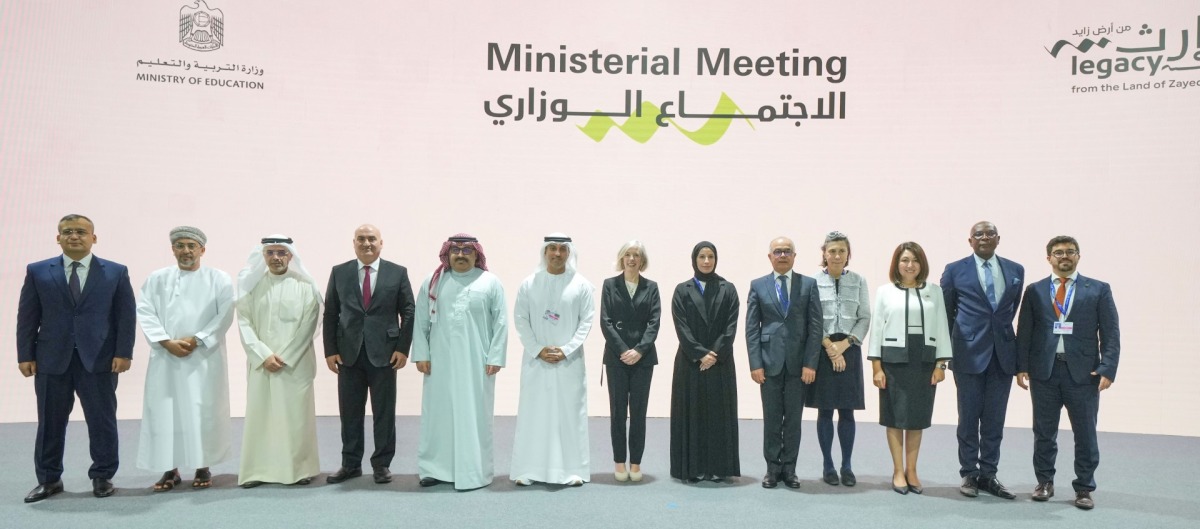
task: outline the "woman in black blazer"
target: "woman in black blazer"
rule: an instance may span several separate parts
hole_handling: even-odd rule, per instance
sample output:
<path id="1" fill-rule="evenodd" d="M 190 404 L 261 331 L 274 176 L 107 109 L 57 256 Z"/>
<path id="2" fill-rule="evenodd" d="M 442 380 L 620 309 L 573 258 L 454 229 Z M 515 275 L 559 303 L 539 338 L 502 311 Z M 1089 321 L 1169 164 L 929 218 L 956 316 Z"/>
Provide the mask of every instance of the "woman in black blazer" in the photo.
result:
<path id="1" fill-rule="evenodd" d="M 611 412 L 611 435 L 615 465 L 614 477 L 618 481 L 642 481 L 640 465 L 645 443 L 646 415 L 653 368 L 658 362 L 655 344 L 660 322 L 660 294 L 656 283 L 641 276 L 648 264 L 648 258 L 644 245 L 635 239 L 622 246 L 618 253 L 616 267 L 622 274 L 605 280 L 602 287 L 601 304 L 602 332 L 606 342 L 603 362 L 609 382 L 608 388 Z M 628 446 L 628 471 L 626 467 L 626 410 L 629 416 Z"/>

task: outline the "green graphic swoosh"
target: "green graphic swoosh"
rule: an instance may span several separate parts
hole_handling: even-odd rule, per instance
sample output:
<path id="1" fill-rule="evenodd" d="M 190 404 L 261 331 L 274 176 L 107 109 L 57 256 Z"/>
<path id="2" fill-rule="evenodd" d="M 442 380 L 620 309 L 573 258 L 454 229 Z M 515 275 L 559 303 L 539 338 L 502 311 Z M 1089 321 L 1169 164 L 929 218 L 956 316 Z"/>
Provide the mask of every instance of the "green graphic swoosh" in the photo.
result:
<path id="1" fill-rule="evenodd" d="M 1046 49 L 1055 59 L 1063 47 L 1069 46 L 1076 49 L 1082 53 L 1087 53 L 1093 45 L 1103 48 L 1112 42 L 1106 38 L 1102 38 L 1098 41 L 1094 42 L 1086 38 L 1081 41 L 1078 46 L 1066 40 L 1059 40 L 1051 49 Z"/>
<path id="2" fill-rule="evenodd" d="M 609 116 L 594 116 L 578 129 L 596 142 L 602 141 L 611 129 L 615 127 L 636 142 L 645 144 L 661 129 L 655 122 L 660 110 L 659 105 L 643 100 L 640 117 L 634 116 L 629 118 L 621 125 Z M 719 141 L 727 131 L 735 118 L 723 117 L 711 117 L 697 129 L 689 130 L 680 127 L 674 119 L 668 118 L 664 120 L 690 140 L 700 145 L 711 145 Z M 712 114 L 721 115 L 745 115 L 744 111 L 723 91 Z M 753 130 L 753 123 L 747 118 L 742 117 Z"/>

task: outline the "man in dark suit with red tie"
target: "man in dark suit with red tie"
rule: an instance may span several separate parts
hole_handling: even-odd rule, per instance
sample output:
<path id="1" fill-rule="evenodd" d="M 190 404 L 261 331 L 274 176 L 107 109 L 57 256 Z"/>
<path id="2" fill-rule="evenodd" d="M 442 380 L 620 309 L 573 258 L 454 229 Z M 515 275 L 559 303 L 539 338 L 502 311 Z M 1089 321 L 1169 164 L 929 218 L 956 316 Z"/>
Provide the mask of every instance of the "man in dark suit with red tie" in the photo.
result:
<path id="1" fill-rule="evenodd" d="M 1016 498 L 997 478 L 1000 449 L 1009 396 L 1016 367 L 1016 338 L 1013 326 L 1023 286 L 1024 268 L 1019 264 L 995 255 L 1000 238 L 996 225 L 983 220 L 972 227 L 968 240 L 974 254 L 947 265 L 940 281 L 950 326 L 953 355 L 951 366 L 957 391 L 959 419 L 957 434 L 961 478 L 960 492 L 965 496 L 976 497 L 981 490 L 1004 499 Z"/>
<path id="2" fill-rule="evenodd" d="M 1077 240 L 1068 236 L 1057 236 L 1047 244 L 1047 259 L 1054 271 L 1051 276 L 1029 285 L 1025 292 L 1020 313 L 1018 331 L 1018 385 L 1030 391 L 1033 400 L 1034 468 L 1038 483 L 1031 498 L 1036 501 L 1046 501 L 1053 497 L 1058 428 L 1062 408 L 1066 407 L 1075 441 L 1075 506 L 1086 510 L 1095 507 L 1090 493 L 1096 489 L 1094 474 L 1099 462 L 1096 428 L 1100 393 L 1109 387 L 1115 379 L 1120 351 L 1118 315 L 1110 286 L 1106 283 L 1079 275 L 1076 269 L 1080 256 Z"/>
<path id="3" fill-rule="evenodd" d="M 362 474 L 365 408 L 369 392 L 373 418 L 374 450 L 370 458 L 375 482 L 381 484 L 391 482 L 390 464 L 395 454 L 395 435 L 396 371 L 405 367 L 413 338 L 415 302 L 406 268 L 379 258 L 384 241 L 376 226 L 364 225 L 356 229 L 353 242 L 357 259 L 336 266 L 332 269 L 327 289 L 323 322 L 323 344 L 328 368 L 338 375 L 338 390 L 343 448 L 341 467 L 327 478 L 328 483 L 339 483 Z"/>
<path id="4" fill-rule="evenodd" d="M 63 251 L 62 255 L 28 265 L 19 303 L 17 321 L 17 345 L 19 368 L 24 377 L 34 377 L 39 419 L 35 449 L 35 468 L 39 484 L 24 498 L 26 503 L 37 502 L 63 491 L 62 475 L 66 428 L 77 394 L 86 419 L 93 462 L 89 470 L 95 497 L 107 497 L 115 492 L 111 480 L 118 467 L 118 440 L 116 416 L 116 397 L 117 375 L 129 369 L 135 337 L 136 313 L 134 297 L 126 266 L 93 256 L 90 249 L 97 240 L 92 221 L 85 216 L 72 214 L 59 221 L 57 240 Z"/>

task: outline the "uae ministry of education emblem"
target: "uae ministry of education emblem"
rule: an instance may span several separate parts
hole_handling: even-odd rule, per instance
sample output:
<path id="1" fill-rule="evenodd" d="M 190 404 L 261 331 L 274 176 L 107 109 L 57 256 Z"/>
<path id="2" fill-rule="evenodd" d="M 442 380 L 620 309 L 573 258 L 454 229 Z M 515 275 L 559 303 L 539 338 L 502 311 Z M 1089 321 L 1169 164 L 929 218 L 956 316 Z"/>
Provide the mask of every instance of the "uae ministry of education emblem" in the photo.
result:
<path id="1" fill-rule="evenodd" d="M 185 5 L 180 9 L 179 24 L 179 40 L 182 45 L 192 50 L 204 52 L 217 50 L 223 46 L 223 12 L 219 9 L 210 9 L 205 0 L 196 0 L 190 5 Z"/>

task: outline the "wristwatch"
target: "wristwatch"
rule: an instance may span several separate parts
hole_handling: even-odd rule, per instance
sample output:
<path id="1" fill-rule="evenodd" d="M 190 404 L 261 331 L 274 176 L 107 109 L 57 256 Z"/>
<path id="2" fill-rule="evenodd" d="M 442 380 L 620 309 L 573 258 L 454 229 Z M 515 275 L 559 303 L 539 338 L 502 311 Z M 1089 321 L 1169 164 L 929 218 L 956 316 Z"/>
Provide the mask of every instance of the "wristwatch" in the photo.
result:
<path id="1" fill-rule="evenodd" d="M 943 362 L 938 365 L 938 368 L 942 370 L 946 370 L 948 367 L 948 362 Z"/>

